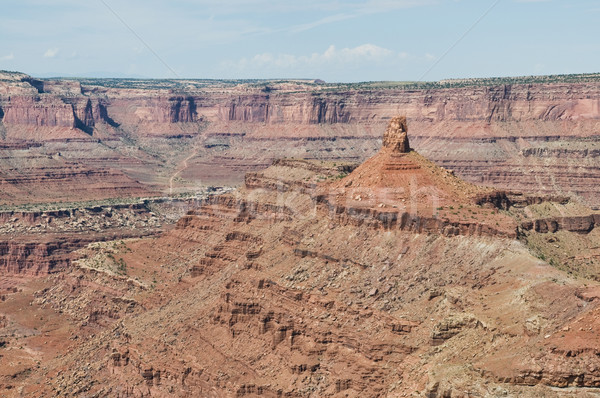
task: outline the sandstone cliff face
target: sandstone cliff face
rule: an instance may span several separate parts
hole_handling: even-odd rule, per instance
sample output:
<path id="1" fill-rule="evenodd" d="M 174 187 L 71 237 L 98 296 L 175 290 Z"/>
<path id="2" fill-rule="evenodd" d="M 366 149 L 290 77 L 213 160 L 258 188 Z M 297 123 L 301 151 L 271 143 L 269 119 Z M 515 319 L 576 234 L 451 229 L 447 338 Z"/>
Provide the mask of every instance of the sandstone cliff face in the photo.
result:
<path id="1" fill-rule="evenodd" d="M 26 97 L 22 96 L 12 97 L 4 105 L 2 121 L 8 127 L 28 126 L 37 128 L 60 127 L 71 129 L 78 129 L 91 134 L 95 123 L 110 123 L 105 103 L 100 99 L 78 98 L 67 97 L 63 98 L 54 96 L 42 95 L 43 96 Z M 14 139 L 20 139 L 16 135 Z"/>
<path id="2" fill-rule="evenodd" d="M 600 119 L 600 89 L 599 85 L 575 84 L 538 84 L 536 85 L 509 85 L 493 87 L 459 88 L 404 91 L 399 90 L 357 91 L 305 94 L 301 93 L 240 96 L 231 100 L 219 114 L 221 119 L 251 122 L 278 123 L 353 123 L 385 120 L 398 113 L 406 114 L 407 118 L 413 122 L 427 122 L 438 123 L 444 121 L 475 122 L 501 122 L 535 120 L 555 121 L 566 120 Z"/>
<path id="3" fill-rule="evenodd" d="M 167 97 L 157 96 L 159 97 L 150 97 L 111 101 L 108 108 L 109 115 L 115 114 L 115 119 L 121 121 L 125 124 L 130 123 L 148 122 L 151 123 L 167 123 L 194 122 L 198 120 L 196 109 L 196 100 L 192 97 L 185 97 L 181 96 Z M 118 106 L 119 110 L 115 109 Z"/>
<path id="4" fill-rule="evenodd" d="M 312 95 L 304 94 L 276 95 L 253 95 L 241 96 L 231 100 L 224 106 L 219 104 L 218 118 L 222 121 L 236 121 L 270 123 L 291 123 L 312 124 L 335 123 L 349 123 L 358 121 L 359 119 L 355 109 L 346 109 L 346 98 L 342 95 L 334 96 Z M 349 104 L 356 104 L 351 98 Z"/>
<path id="5" fill-rule="evenodd" d="M 17 124 L 31 125 L 41 127 L 47 126 L 52 127 L 57 126 L 71 128 L 75 128 L 75 116 L 71 105 L 62 103 L 53 99 L 50 101 L 45 101 L 39 98 L 31 97 L 12 97 L 9 104 L 4 105 L 5 113 L 3 120 L 6 125 Z"/>
<path id="6" fill-rule="evenodd" d="M 60 267 L 64 267 L 69 264 L 68 252 L 71 251 L 62 247 L 64 242 L 37 243 L 29 242 L 20 243 L 12 241 L 0 241 L 0 269 L 3 275 L 7 275 L 14 274 L 30 276 L 46 275 Z"/>
<path id="7" fill-rule="evenodd" d="M 0 97 L 0 102 L 4 108 L 0 115 L 3 123 L 9 126 L 29 126 L 43 129 L 44 128 L 59 127 L 71 129 L 79 129 L 91 135 L 95 123 L 110 122 L 107 112 L 105 101 L 101 98 L 90 98 L 82 95 L 81 83 L 74 81 L 41 81 L 26 76 L 16 83 L 10 84 L 0 81 L 0 87 L 5 86 L 7 97 Z M 18 135 L 12 139 L 19 139 Z"/>
<path id="8" fill-rule="evenodd" d="M 419 152 L 471 182 L 507 189 L 534 191 L 543 194 L 577 195 L 591 205 L 600 206 L 599 140 L 600 122 L 600 83 L 511 84 L 491 86 L 426 89 L 323 87 L 318 85 L 273 83 L 266 89 L 243 83 L 209 87 L 195 82 L 128 83 L 118 87 L 102 86 L 97 82 L 64 82 L 42 81 L 18 75 L 12 80 L 0 80 L 0 138 L 16 141 L 46 142 L 90 137 L 113 141 L 114 154 L 93 160 L 94 164 L 120 168 L 131 175 L 157 175 L 155 163 L 167 164 L 178 157 L 173 145 L 157 155 L 154 148 L 164 146 L 163 138 L 179 142 L 189 158 L 179 176 L 188 181 L 218 185 L 240 183 L 245 173 L 269 165 L 275 158 L 286 157 L 361 162 L 375 153 L 379 146 L 380 131 L 394 115 L 403 114 L 411 124 L 411 144 Z M 82 155 L 76 147 L 69 156 L 80 160 L 107 147 L 99 145 Z M 137 164 L 133 173 L 131 164 Z M 152 184 L 165 184 L 156 180 Z"/>
<path id="9" fill-rule="evenodd" d="M 592 84 L 537 84 L 533 85 L 509 85 L 493 87 L 475 87 L 422 90 L 388 90 L 316 92 L 274 92 L 267 94 L 230 94 L 226 92 L 200 95 L 191 92 L 187 95 L 163 96 L 163 92 L 158 91 L 156 96 L 142 96 L 139 90 L 103 91 L 84 89 L 86 96 L 93 98 L 95 94 L 109 93 L 108 104 L 114 108 L 126 109 L 137 116 L 138 120 L 163 123 L 195 122 L 200 115 L 205 115 L 208 121 L 240 121 L 254 123 L 324 124 L 382 122 L 400 112 L 406 115 L 411 122 L 440 123 L 445 121 L 490 123 L 495 122 L 556 121 L 569 121 L 600 120 L 600 86 Z M 57 82 L 47 81 L 42 83 L 41 90 L 49 95 L 47 103 L 36 99 L 3 98 L 0 102 L 10 104 L 17 109 L 5 122 L 10 123 L 36 123 L 40 126 L 49 125 L 74 126 L 56 105 L 64 98 L 84 98 L 79 82 Z M 86 101 L 78 106 L 79 112 L 86 112 Z M 528 135 L 539 135 L 539 131 L 531 131 Z M 36 119 L 36 113 L 44 116 Z M 28 111 L 28 106 L 36 110 Z M 112 109 L 118 114 L 120 109 Z M 95 120 L 100 120 L 100 114 Z"/>
<path id="10" fill-rule="evenodd" d="M 521 228 L 525 231 L 533 230 L 536 232 L 545 233 L 549 232 L 552 233 L 563 230 L 585 234 L 588 233 L 598 226 L 600 226 L 600 214 L 596 214 L 594 215 L 563 217 L 544 219 L 540 219 L 527 222 L 521 225 Z"/>

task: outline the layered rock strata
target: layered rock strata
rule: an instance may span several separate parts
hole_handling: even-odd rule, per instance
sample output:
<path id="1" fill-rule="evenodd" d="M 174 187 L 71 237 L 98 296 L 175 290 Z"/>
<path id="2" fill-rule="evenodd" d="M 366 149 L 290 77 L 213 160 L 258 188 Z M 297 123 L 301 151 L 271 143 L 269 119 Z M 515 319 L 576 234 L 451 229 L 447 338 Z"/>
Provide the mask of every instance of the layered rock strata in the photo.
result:
<path id="1" fill-rule="evenodd" d="M 78 256 L 73 252 L 95 242 L 113 241 L 159 235 L 164 227 L 175 222 L 191 207 L 196 207 L 204 200 L 200 199 L 153 199 L 131 204 L 115 204 L 68 208 L 55 210 L 21 211 L 0 211 L 0 274 L 4 276 L 42 276 L 52 273 L 64 272 Z"/>
<path id="2" fill-rule="evenodd" d="M 550 203 L 471 186 L 415 154 L 384 150 L 361 166 L 289 159 L 278 161 L 266 170 L 249 174 L 243 189 L 208 199 L 201 206 L 182 217 L 173 230 L 156 239 L 129 243 L 109 253 L 127 266 L 125 274 L 112 277 L 102 268 L 90 269 L 82 258 L 66 277 L 55 278 L 50 288 L 38 291 L 32 304 L 62 312 L 79 328 L 71 350 L 52 361 L 53 372 L 44 383 L 31 383 L 39 376 L 33 371 L 27 379 L 30 396 L 88 394 L 138 396 L 324 396 L 400 396 L 423 392 L 432 397 L 469 395 L 583 396 L 597 384 L 600 366 L 594 334 L 582 326 L 597 322 L 598 286 L 589 281 L 579 281 L 531 256 L 523 245 L 504 233 L 443 235 L 439 229 L 423 230 L 402 229 L 381 221 L 381 212 L 400 213 L 403 190 L 398 189 L 384 200 L 359 196 L 378 188 L 404 188 L 404 181 L 415 185 L 420 199 L 438 195 L 440 207 L 449 208 L 448 216 L 494 226 L 496 221 L 508 222 L 511 205 L 500 214 L 494 203 L 527 203 L 524 208 Z M 352 197 L 352 206 L 335 213 L 322 208 L 320 199 L 338 201 L 347 185 L 366 188 Z M 417 208 L 413 215 L 433 220 L 445 217 L 428 208 Z M 356 217 L 364 222 L 342 222 Z"/>
<path id="3" fill-rule="evenodd" d="M 171 189 L 170 178 L 155 178 L 164 166 L 189 183 L 187 189 L 199 183 L 221 184 L 241 182 L 245 173 L 269 165 L 273 159 L 287 156 L 338 161 L 362 162 L 377 151 L 381 129 L 396 114 L 404 114 L 418 133 L 411 136 L 412 145 L 429 158 L 471 182 L 516 190 L 530 190 L 544 194 L 577 195 L 589 204 L 598 206 L 598 161 L 600 117 L 600 89 L 596 80 L 590 78 L 585 82 L 561 83 L 501 84 L 493 81 L 459 87 L 459 83 L 418 88 L 328 85 L 310 82 L 267 82 L 263 84 L 195 81 L 43 81 L 15 74 L 0 79 L 1 138 L 42 142 L 94 137 L 103 141 L 92 143 L 94 153 L 111 147 L 111 156 L 97 156 L 94 164 L 115 166 L 134 178 L 141 175 L 151 184 Z M 83 163 L 89 162 L 77 145 L 64 155 Z M 187 148 L 179 164 L 169 165 L 180 146 Z"/>

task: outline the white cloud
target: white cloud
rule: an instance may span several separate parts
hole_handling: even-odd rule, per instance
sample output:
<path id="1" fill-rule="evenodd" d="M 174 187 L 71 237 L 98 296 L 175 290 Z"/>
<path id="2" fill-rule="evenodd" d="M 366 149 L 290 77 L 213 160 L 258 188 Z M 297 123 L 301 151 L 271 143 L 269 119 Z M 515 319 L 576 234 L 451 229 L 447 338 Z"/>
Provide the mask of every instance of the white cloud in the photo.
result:
<path id="1" fill-rule="evenodd" d="M 273 67 L 274 68 L 292 68 L 315 67 L 326 65 L 347 64 L 353 64 L 365 62 L 379 62 L 396 57 L 403 58 L 407 58 L 409 54 L 403 53 L 397 54 L 391 50 L 371 44 L 365 44 L 352 48 L 346 48 L 338 49 L 333 45 L 329 46 L 323 53 L 314 53 L 310 55 L 275 54 L 267 53 L 258 54 L 251 58 L 242 58 L 235 64 L 239 69 Z"/>
<path id="2" fill-rule="evenodd" d="M 45 52 L 43 56 L 46 58 L 53 58 L 57 56 L 59 52 L 59 49 L 57 48 L 50 48 Z"/>
<path id="3" fill-rule="evenodd" d="M 13 59 L 15 58 L 13 53 L 0 57 L 0 60 L 5 61 L 15 60 Z"/>

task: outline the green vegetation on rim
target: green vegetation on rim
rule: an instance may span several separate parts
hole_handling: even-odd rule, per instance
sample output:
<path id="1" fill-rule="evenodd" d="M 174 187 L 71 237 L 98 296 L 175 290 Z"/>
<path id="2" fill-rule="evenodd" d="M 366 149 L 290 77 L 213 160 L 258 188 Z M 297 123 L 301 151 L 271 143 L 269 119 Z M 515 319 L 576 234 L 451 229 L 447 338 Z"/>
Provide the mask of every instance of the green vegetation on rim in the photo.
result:
<path id="1" fill-rule="evenodd" d="M 266 93 L 277 91 L 277 85 L 293 85 L 316 91 L 351 90 L 418 90 L 486 86 L 495 86 L 513 84 L 540 84 L 600 82 L 600 73 L 589 73 L 587 74 L 576 74 L 533 76 L 477 78 L 449 79 L 437 81 L 371 81 L 351 83 L 326 83 L 321 81 L 308 79 L 142 79 L 120 78 L 60 78 L 66 80 L 76 80 L 87 86 L 98 86 L 110 88 L 149 89 L 168 89 L 176 92 L 181 91 L 211 89 L 228 87 L 245 86 L 251 90 L 261 90 Z"/>

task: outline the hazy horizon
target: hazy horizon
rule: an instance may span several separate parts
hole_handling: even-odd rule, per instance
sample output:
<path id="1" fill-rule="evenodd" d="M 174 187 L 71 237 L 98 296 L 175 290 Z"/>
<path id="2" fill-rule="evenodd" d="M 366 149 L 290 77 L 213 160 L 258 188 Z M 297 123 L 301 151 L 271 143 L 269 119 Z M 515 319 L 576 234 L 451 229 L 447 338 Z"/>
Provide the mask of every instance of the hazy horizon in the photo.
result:
<path id="1" fill-rule="evenodd" d="M 131 78 L 151 79 L 172 78 L 207 79 L 322 79 L 329 82 L 396 81 L 435 81 L 447 79 L 509 77 L 590 73 L 596 73 L 600 64 L 600 45 L 598 41 L 600 8 L 594 0 L 496 0 L 490 1 L 460 0 L 329 0 L 298 3 L 268 0 L 234 0 L 219 2 L 215 0 L 130 1 L 98 0 L 83 2 L 72 0 L 10 0 L 5 2 L 0 20 L 0 69 L 20 71 L 36 77 Z"/>

